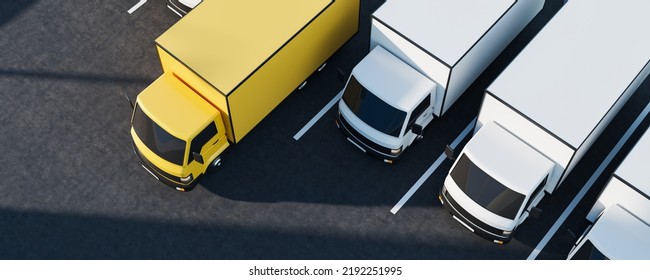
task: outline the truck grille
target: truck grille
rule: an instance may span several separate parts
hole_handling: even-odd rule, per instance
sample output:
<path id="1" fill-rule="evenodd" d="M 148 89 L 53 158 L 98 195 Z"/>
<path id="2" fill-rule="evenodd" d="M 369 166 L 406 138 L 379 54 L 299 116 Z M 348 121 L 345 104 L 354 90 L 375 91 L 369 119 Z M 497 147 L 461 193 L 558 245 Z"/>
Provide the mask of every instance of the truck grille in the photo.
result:
<path id="1" fill-rule="evenodd" d="M 463 208 L 459 206 L 457 202 L 450 196 L 446 190 L 443 192 L 443 196 L 449 204 L 460 216 L 460 218 L 468 222 L 476 228 L 490 234 L 503 238 L 505 238 L 503 235 L 503 230 L 498 229 L 487 224 L 481 221 L 470 214 Z"/>
<path id="2" fill-rule="evenodd" d="M 387 155 L 391 155 L 391 149 L 386 147 L 381 146 L 368 139 L 355 130 L 350 125 L 340 113 L 338 117 L 339 122 L 344 129 L 352 136 L 355 138 L 354 141 L 378 152 Z"/>
<path id="3" fill-rule="evenodd" d="M 160 176 L 164 177 L 169 180 L 176 182 L 181 182 L 179 177 L 175 176 L 172 175 L 160 169 L 154 165 L 143 156 L 137 148 L 133 142 L 133 149 L 135 153 L 143 164 L 153 172 L 154 172 Z"/>

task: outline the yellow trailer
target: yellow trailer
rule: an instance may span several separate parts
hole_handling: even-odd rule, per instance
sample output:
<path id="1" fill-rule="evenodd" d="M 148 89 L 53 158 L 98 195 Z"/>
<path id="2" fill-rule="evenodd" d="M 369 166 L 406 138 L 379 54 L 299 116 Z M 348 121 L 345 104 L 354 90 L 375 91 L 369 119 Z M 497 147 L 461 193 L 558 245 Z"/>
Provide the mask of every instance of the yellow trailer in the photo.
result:
<path id="1" fill-rule="evenodd" d="M 359 0 L 236 0 L 206 0 L 155 40 L 164 74 L 138 95 L 131 121 L 134 150 L 146 170 L 159 180 L 181 191 L 191 190 L 201 175 L 221 165 L 220 154 L 231 144 L 237 143 L 283 100 L 297 88 L 337 50 L 357 32 L 359 19 Z"/>

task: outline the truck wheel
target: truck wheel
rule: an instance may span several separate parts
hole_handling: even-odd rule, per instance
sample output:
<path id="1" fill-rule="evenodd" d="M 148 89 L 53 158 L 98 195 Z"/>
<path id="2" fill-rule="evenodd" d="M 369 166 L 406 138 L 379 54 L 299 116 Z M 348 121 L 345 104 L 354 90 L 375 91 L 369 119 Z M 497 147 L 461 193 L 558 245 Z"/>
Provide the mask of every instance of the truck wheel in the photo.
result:
<path id="1" fill-rule="evenodd" d="M 303 84 L 302 82 L 297 89 L 297 90 L 301 90 L 306 86 L 307 82 L 307 80 L 305 80 L 304 82 L 303 80 Z"/>
<path id="2" fill-rule="evenodd" d="M 211 162 L 208 168 L 208 173 L 213 173 L 217 170 L 218 170 L 221 165 L 222 165 L 222 161 L 221 157 L 217 157 L 213 162 Z"/>

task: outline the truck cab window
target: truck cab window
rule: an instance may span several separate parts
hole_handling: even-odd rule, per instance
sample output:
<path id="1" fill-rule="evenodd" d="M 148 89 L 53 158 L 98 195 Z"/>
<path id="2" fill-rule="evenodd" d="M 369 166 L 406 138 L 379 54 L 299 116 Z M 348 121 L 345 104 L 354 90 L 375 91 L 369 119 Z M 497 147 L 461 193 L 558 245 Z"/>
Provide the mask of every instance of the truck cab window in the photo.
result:
<path id="1" fill-rule="evenodd" d="M 186 142 L 172 135 L 156 123 L 147 115 L 144 112 L 139 105 L 136 105 L 133 115 L 132 125 L 136 134 L 145 145 L 153 152 L 162 158 L 170 162 L 178 165 L 182 165 L 184 161 L 184 155 Z"/>
<path id="2" fill-rule="evenodd" d="M 209 124 L 192 140 L 190 150 L 190 155 L 194 152 L 201 153 L 201 150 L 204 145 L 217 134 L 217 130 L 216 126 L 214 122 L 212 122 Z M 190 158 L 189 156 L 190 162 L 194 159 L 190 156 Z"/>
<path id="3" fill-rule="evenodd" d="M 399 136 L 406 117 L 406 112 L 396 108 L 381 99 L 361 85 L 354 75 L 352 75 L 346 87 L 342 98 L 347 106 L 357 117 L 370 126 L 378 131 L 395 137 Z"/>
<path id="4" fill-rule="evenodd" d="M 459 188 L 471 199 L 484 208 L 495 214 L 508 219 L 515 219 L 518 212 L 524 202 L 525 196 L 505 186 L 493 178 L 479 167 L 472 162 L 467 155 L 463 153 L 450 174 L 452 178 Z"/>

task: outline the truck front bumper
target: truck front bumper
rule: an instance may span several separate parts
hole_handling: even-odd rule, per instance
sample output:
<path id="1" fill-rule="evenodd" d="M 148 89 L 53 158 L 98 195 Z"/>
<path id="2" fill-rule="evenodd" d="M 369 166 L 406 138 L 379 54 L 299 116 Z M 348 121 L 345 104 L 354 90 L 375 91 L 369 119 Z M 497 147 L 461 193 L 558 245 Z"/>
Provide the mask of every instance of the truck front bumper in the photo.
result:
<path id="1" fill-rule="evenodd" d="M 392 153 L 392 149 L 385 147 L 379 145 L 373 142 L 362 135 L 353 128 L 350 125 L 339 112 L 335 121 L 337 126 L 342 132 L 347 139 L 358 148 L 364 152 L 384 160 L 385 162 L 392 163 L 401 157 L 403 149 L 402 149 L 397 153 Z"/>
<path id="2" fill-rule="evenodd" d="M 199 175 L 187 184 L 180 182 L 180 178 L 163 171 L 154 165 L 144 157 L 133 143 L 133 149 L 134 153 L 140 161 L 142 167 L 155 178 L 161 182 L 179 191 L 185 192 L 193 190 L 198 183 Z"/>
<path id="3" fill-rule="evenodd" d="M 474 217 L 456 203 L 454 200 L 443 187 L 438 197 L 444 208 L 461 224 L 476 234 L 486 239 L 498 244 L 507 244 L 512 238 L 512 234 L 508 235 L 504 235 L 502 230 L 498 229 L 486 224 L 478 219 Z"/>

